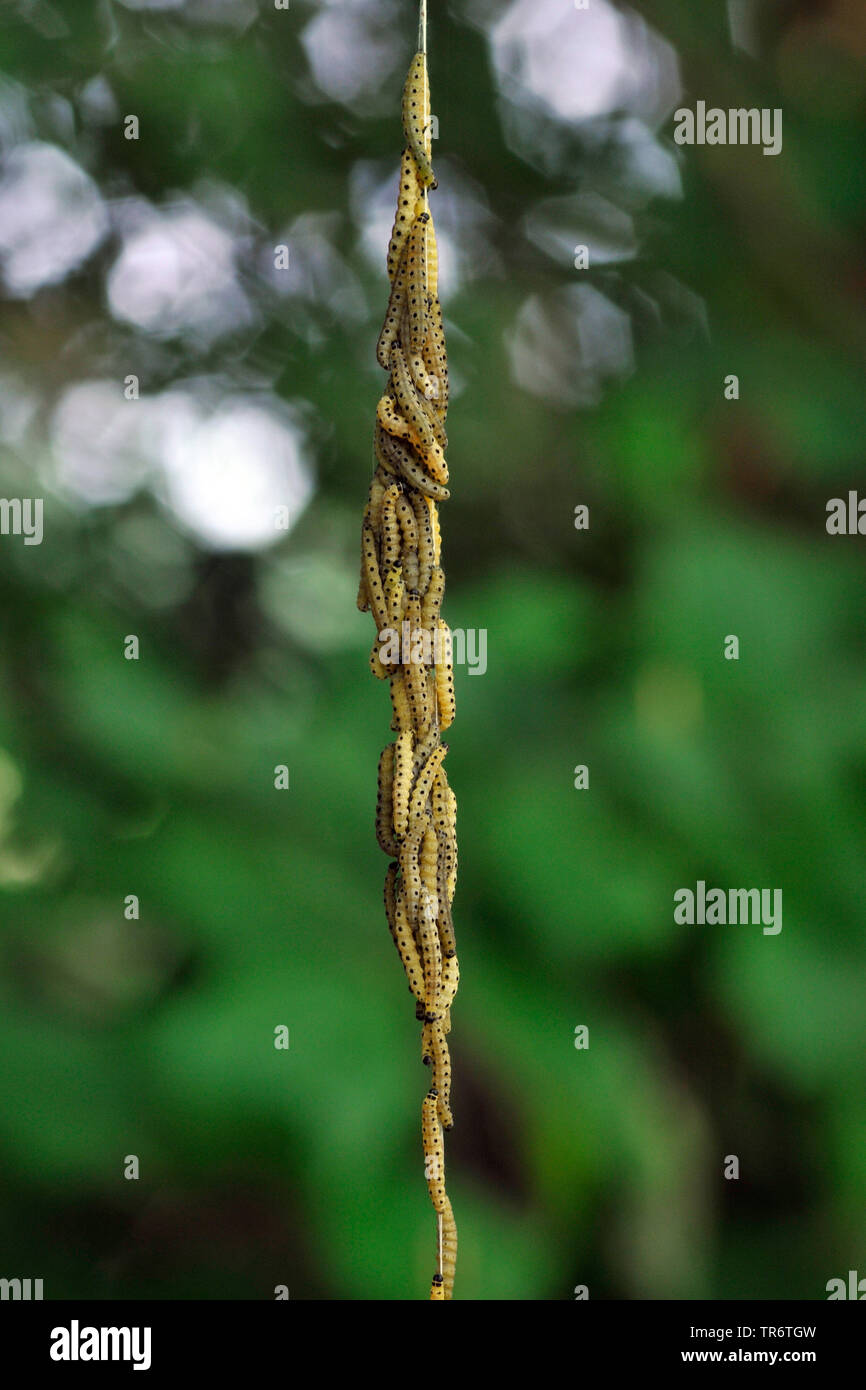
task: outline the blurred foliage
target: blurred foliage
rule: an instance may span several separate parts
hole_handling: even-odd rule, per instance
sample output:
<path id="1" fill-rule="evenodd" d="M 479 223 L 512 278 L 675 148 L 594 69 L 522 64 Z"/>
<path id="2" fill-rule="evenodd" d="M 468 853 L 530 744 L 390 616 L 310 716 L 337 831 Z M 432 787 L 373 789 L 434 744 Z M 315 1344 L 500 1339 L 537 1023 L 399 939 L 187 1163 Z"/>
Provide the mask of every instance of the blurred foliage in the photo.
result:
<path id="1" fill-rule="evenodd" d="M 866 1211 L 866 943 L 863 898 L 866 703 L 862 539 L 826 536 L 825 501 L 862 484 L 864 27 L 850 4 L 759 6 L 755 57 L 732 47 L 722 6 L 650 0 L 636 8 L 678 51 L 685 102 L 784 107 L 785 152 L 697 148 L 678 153 L 683 197 L 640 201 L 607 117 L 561 125 L 559 163 L 543 169 L 507 140 L 489 49 L 490 7 L 456 4 L 433 20 L 431 74 L 440 125 L 440 195 L 459 177 L 485 210 L 486 266 L 467 269 L 445 307 L 457 390 L 449 420 L 452 499 L 443 510 L 450 623 L 488 631 L 487 674 L 460 671 L 448 773 L 459 798 L 461 990 L 454 1010 L 455 1128 L 449 1142 L 449 1181 L 460 1231 L 458 1298 L 567 1300 L 580 1282 L 597 1298 L 823 1298 L 826 1280 L 862 1265 Z M 197 6 L 70 3 L 3 7 L 0 71 L 25 94 L 34 136 L 66 148 L 111 200 L 143 195 L 157 205 L 211 187 L 233 190 L 247 218 L 237 261 L 253 317 L 210 345 L 147 334 L 111 318 L 104 284 L 120 248 L 118 231 L 64 281 L 6 301 L 1 332 L 7 365 L 37 398 L 37 431 L 2 455 L 4 496 L 46 492 L 44 544 L 0 541 L 0 880 L 3 886 L 0 1274 L 44 1278 L 46 1297 L 268 1298 L 284 1283 L 294 1298 L 420 1298 L 429 1282 L 435 1228 L 422 1181 L 418 1122 L 424 1079 L 412 1006 L 381 915 L 383 860 L 372 835 L 376 758 L 387 736 L 388 698 L 367 672 L 369 620 L 354 613 L 357 530 L 367 484 L 385 277 L 363 254 L 353 181 L 367 160 L 381 179 L 397 170 L 399 81 L 413 38 L 413 6 L 382 4 L 377 22 L 393 47 L 385 79 L 344 106 L 317 89 L 302 39 L 319 6 L 240 6 L 234 27 Z M 221 373 L 227 388 L 264 383 L 303 416 L 318 479 L 312 503 L 280 544 L 250 553 L 205 550 L 147 486 L 108 506 L 88 508 L 51 489 L 47 421 L 69 383 L 140 371 L 150 394 L 200 373 Z M 628 318 L 634 360 L 580 408 L 517 383 L 511 355 L 521 308 L 571 291 L 580 280 Z M 522 221 L 540 200 L 600 187 L 634 215 L 638 255 L 581 273 L 533 244 Z M 354 315 L 323 292 L 281 297 L 257 268 L 257 255 L 306 213 L 329 214 L 333 254 L 362 292 Z M 714 885 L 783 888 L 784 930 L 676 926 L 672 892 L 701 878 Z M 91 126 L 80 117 L 83 88 L 100 73 L 114 92 L 116 116 Z M 141 139 L 123 140 L 124 113 L 140 116 Z M 725 634 L 740 636 L 740 661 L 722 659 Z M 141 660 L 122 659 L 126 634 L 140 635 Z M 591 505 L 590 531 L 573 529 L 576 504 Z M 723 1180 L 726 1154 L 740 1156 L 740 1181 Z M 141 1158 L 140 1181 L 123 1180 L 126 1154 Z M 274 791 L 273 768 L 290 766 L 290 791 Z M 722 397 L 729 372 L 740 375 L 740 401 Z M 127 894 L 140 896 L 141 920 L 123 919 Z M 273 1049 L 276 1025 L 290 1026 L 290 1051 Z M 589 791 L 572 786 L 577 763 L 590 766 Z M 577 1024 L 590 1026 L 589 1051 L 572 1046 Z"/>

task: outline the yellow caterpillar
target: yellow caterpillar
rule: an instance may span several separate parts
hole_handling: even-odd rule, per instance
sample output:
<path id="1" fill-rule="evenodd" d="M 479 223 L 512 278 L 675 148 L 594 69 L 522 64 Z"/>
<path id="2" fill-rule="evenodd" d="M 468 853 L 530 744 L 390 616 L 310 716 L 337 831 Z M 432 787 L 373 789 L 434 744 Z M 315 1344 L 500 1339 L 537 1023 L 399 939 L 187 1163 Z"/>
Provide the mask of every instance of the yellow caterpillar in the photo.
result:
<path id="1" fill-rule="evenodd" d="M 452 725 L 456 712 L 453 669 L 453 647 L 450 629 L 443 619 L 438 618 L 438 647 L 435 676 L 437 703 L 440 730 L 444 732 Z"/>
<path id="2" fill-rule="evenodd" d="M 429 125 L 429 95 L 426 54 L 418 51 L 413 58 L 404 87 L 402 105 L 403 128 L 410 147 L 417 171 L 419 183 L 424 187 L 436 186 L 429 151 L 430 134 Z"/>
<path id="3" fill-rule="evenodd" d="M 425 1022 L 433 1022 L 441 1018 L 440 998 L 442 958 L 438 927 L 438 903 L 436 897 L 428 894 L 422 885 L 419 896 L 417 921 L 420 941 L 424 980 Z"/>
<path id="4" fill-rule="evenodd" d="M 411 727 L 404 727 L 400 732 L 394 746 L 393 779 L 393 821 L 395 834 L 401 840 L 406 836 L 409 822 L 409 806 L 413 765 L 412 761 L 413 735 Z"/>
<path id="5" fill-rule="evenodd" d="M 437 1093 L 434 1087 L 428 1091 L 422 1104 L 422 1141 L 424 1157 L 424 1171 L 432 1203 L 436 1212 L 444 1212 L 446 1201 L 444 1147 L 441 1128 L 437 1111 Z"/>
<path id="6" fill-rule="evenodd" d="M 389 278 L 393 283 L 398 271 L 400 259 L 415 217 L 415 208 L 421 191 L 415 159 L 412 150 L 407 146 L 402 153 L 397 211 L 387 254 L 387 267 Z M 387 368 L 387 362 L 381 365 Z"/>
<path id="7" fill-rule="evenodd" d="M 448 750 L 448 746 L 440 743 L 430 755 L 418 776 L 411 795 L 409 814 L 410 821 L 420 816 L 424 810 L 432 789 L 433 781 Z M 437 849 L 435 831 L 431 825 L 430 832 L 434 882 L 435 880 L 435 862 Z"/>
<path id="8" fill-rule="evenodd" d="M 384 853 L 396 858 L 398 848 L 394 837 L 393 822 L 393 778 L 395 745 L 389 744 L 382 752 L 379 763 L 376 820 L 376 832 L 377 840 Z"/>

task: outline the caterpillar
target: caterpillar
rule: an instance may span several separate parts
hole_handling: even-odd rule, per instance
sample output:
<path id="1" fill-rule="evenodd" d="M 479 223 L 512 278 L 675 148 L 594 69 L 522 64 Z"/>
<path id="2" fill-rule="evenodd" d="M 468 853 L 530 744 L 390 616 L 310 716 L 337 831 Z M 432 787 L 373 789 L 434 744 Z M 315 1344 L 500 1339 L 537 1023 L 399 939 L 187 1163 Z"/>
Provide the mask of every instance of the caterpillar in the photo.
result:
<path id="1" fill-rule="evenodd" d="M 431 824 L 425 830 L 421 843 L 419 858 L 419 864 L 423 886 L 429 897 L 438 899 L 437 888 L 438 853 L 438 842 L 435 831 Z"/>
<path id="2" fill-rule="evenodd" d="M 392 286 L 385 318 L 376 344 L 376 356 L 380 366 L 387 371 L 389 365 L 391 348 L 399 333 L 406 303 L 409 281 L 407 267 L 401 257 Z"/>
<path id="3" fill-rule="evenodd" d="M 434 779 L 448 750 L 448 745 L 440 743 L 433 751 L 419 774 L 411 794 L 409 813 L 410 820 L 420 817 L 431 792 Z M 431 852 L 435 866 L 436 844 L 436 838 L 435 831 L 431 825 Z"/>
<path id="4" fill-rule="evenodd" d="M 439 610 L 444 593 L 445 583 L 445 577 L 442 569 L 437 563 L 432 568 L 429 583 L 422 602 L 420 620 L 422 628 L 438 631 Z M 435 558 L 435 534 L 431 524 L 431 532 L 433 536 L 433 555 Z"/>
<path id="5" fill-rule="evenodd" d="M 394 401 L 391 396 L 384 394 L 380 399 L 377 405 L 377 419 L 389 434 L 402 439 L 408 439 L 412 437 L 408 423 L 398 412 Z"/>
<path id="6" fill-rule="evenodd" d="M 448 470 L 443 450 L 436 437 L 424 404 L 419 398 L 407 366 L 404 354 L 400 345 L 396 342 L 391 348 L 391 373 L 390 382 L 394 400 L 399 410 L 394 409 L 394 417 L 399 420 L 399 428 L 405 429 L 405 437 L 411 440 L 435 481 L 444 485 L 448 484 Z M 392 434 L 398 431 L 389 426 L 385 418 L 380 421 Z"/>
<path id="7" fill-rule="evenodd" d="M 444 1200 L 442 1212 L 442 1268 L 446 1301 L 452 1298 L 455 1274 L 458 1242 L 457 1229 L 450 1200 L 446 1194 Z"/>
<path id="8" fill-rule="evenodd" d="M 450 1107 L 451 1071 L 450 1053 L 441 1021 L 436 1020 L 428 1025 L 430 1030 L 429 1038 L 432 1057 L 433 1077 L 433 1085 L 437 1093 L 437 1114 L 443 1128 L 447 1130 L 453 1128 L 453 1118 Z"/>
<path id="9" fill-rule="evenodd" d="M 370 613 L 378 634 L 369 658 L 373 675 L 388 680 L 394 738 L 379 757 L 375 829 L 379 847 L 390 857 L 383 890 L 385 915 L 421 1024 L 421 1058 L 432 1070 L 432 1083 L 422 1104 L 422 1138 L 428 1191 L 437 1216 L 437 1262 L 430 1288 L 431 1301 L 452 1299 L 457 1249 L 456 1225 L 445 1187 L 443 1131 L 453 1123 L 450 1107 L 451 1063 L 448 1039 L 459 976 L 451 908 L 456 882 L 456 805 L 442 763 L 448 749 L 441 736 L 454 720 L 453 657 L 450 630 L 440 614 L 445 589 L 438 506 L 450 498 L 446 424 L 449 389 L 443 319 L 438 294 L 438 250 L 427 190 L 435 189 L 426 54 L 426 0 L 421 0 L 419 42 L 402 93 L 403 139 L 397 205 L 386 257 L 389 285 L 388 304 L 376 344 L 376 359 L 388 378 L 376 404 L 372 446 L 373 474 L 362 519 L 358 609 Z M 385 646 L 386 631 L 400 633 L 400 655 Z"/>
<path id="10" fill-rule="evenodd" d="M 402 882 L 402 888 L 406 904 L 409 922 L 413 925 L 418 924 L 423 891 L 419 860 L 419 849 L 426 825 L 423 820 L 419 820 L 410 827 L 405 836 L 399 850 L 399 860 Z"/>
<path id="11" fill-rule="evenodd" d="M 432 1202 L 437 1212 L 444 1212 L 446 1202 L 444 1148 L 440 1123 L 438 1118 L 437 1093 L 435 1087 L 431 1087 L 422 1101 L 422 1137 L 425 1177 Z"/>
<path id="12" fill-rule="evenodd" d="M 433 537 L 433 559 L 435 565 L 439 565 L 441 557 L 441 535 L 438 509 L 431 497 L 428 496 L 426 505 L 430 518 L 431 526 Z"/>
<path id="13" fill-rule="evenodd" d="M 376 819 L 376 834 L 377 840 L 384 853 L 396 858 L 398 848 L 394 837 L 393 822 L 393 781 L 395 744 L 389 744 L 382 752 L 379 762 Z"/>
<path id="14" fill-rule="evenodd" d="M 376 538 L 370 527 L 365 524 L 362 531 L 362 566 L 367 596 L 377 627 L 380 632 L 387 624 L 387 609 L 376 552 Z"/>
<path id="15" fill-rule="evenodd" d="M 456 954 L 443 960 L 441 980 L 441 1003 L 447 1014 L 450 1009 L 456 995 L 459 984 L 459 966 Z"/>
<path id="16" fill-rule="evenodd" d="M 419 896 L 418 915 L 418 925 L 424 981 L 425 1022 L 433 1022 L 441 1018 L 440 1001 L 442 957 L 438 929 L 438 903 L 436 897 L 428 894 L 422 883 Z"/>
<path id="17" fill-rule="evenodd" d="M 402 566 L 398 564 L 389 573 L 384 586 L 384 591 L 389 623 L 394 628 L 398 628 L 402 620 L 405 600 L 405 589 Z"/>
<path id="18" fill-rule="evenodd" d="M 404 727 L 400 732 L 394 746 L 393 775 L 393 794 L 392 798 L 394 830 L 398 838 L 402 840 L 407 832 L 409 820 L 409 807 L 412 771 L 412 758 L 413 734 L 410 727 Z"/>
<path id="19" fill-rule="evenodd" d="M 386 263 L 389 279 L 393 282 L 397 273 L 401 256 L 415 217 L 415 208 L 422 189 L 419 181 L 416 163 L 411 149 L 407 146 L 402 153 L 400 173 L 397 210 L 387 253 Z M 387 368 L 387 363 L 381 364 Z"/>
<path id="20" fill-rule="evenodd" d="M 448 839 L 437 835 L 437 855 L 436 886 L 438 905 L 438 926 L 443 956 L 447 959 L 456 959 L 456 946 L 451 909 L 450 876 L 453 858 Z"/>
<path id="21" fill-rule="evenodd" d="M 423 966 L 409 921 L 406 902 L 402 895 L 398 892 L 395 898 L 395 909 L 394 922 L 391 933 L 403 965 L 410 989 L 422 1010 L 425 1006 L 425 990 Z"/>
<path id="22" fill-rule="evenodd" d="M 428 335 L 426 345 L 425 360 L 428 364 L 428 368 L 435 377 L 438 385 L 438 396 L 437 403 L 439 411 L 443 414 L 447 411 L 449 396 L 449 378 L 443 319 L 440 302 L 437 296 L 432 296 L 428 311 Z"/>
<path id="23" fill-rule="evenodd" d="M 413 58 L 404 87 L 402 105 L 402 112 L 404 132 L 409 144 L 416 168 L 419 183 L 424 187 L 436 186 L 432 166 L 428 151 L 429 145 L 429 131 L 427 127 L 429 106 L 429 99 L 426 54 L 418 51 Z"/>
<path id="24" fill-rule="evenodd" d="M 405 686 L 403 672 L 390 676 L 390 694 L 393 715 L 391 724 L 392 730 L 399 731 L 412 729 L 411 711 Z"/>
<path id="25" fill-rule="evenodd" d="M 444 733 L 453 723 L 456 711 L 453 670 L 453 643 L 450 629 L 443 619 L 439 618 L 437 626 L 438 635 L 437 658 L 435 668 L 435 678 L 439 728 Z"/>
<path id="26" fill-rule="evenodd" d="M 403 302 L 406 320 L 409 351 L 413 354 L 421 354 L 428 332 L 428 295 L 427 291 L 426 226 L 431 217 L 421 202 L 416 209 L 416 217 L 409 235 L 405 252 L 406 264 L 406 289 Z"/>
<path id="27" fill-rule="evenodd" d="M 400 528 L 404 550 L 417 550 L 417 525 L 413 509 L 401 490 L 395 500 L 395 516 Z"/>
<path id="28" fill-rule="evenodd" d="M 419 589 L 425 593 L 429 585 L 435 560 L 435 543 L 431 517 L 427 497 L 415 497 L 413 501 L 417 524 L 419 567 Z"/>

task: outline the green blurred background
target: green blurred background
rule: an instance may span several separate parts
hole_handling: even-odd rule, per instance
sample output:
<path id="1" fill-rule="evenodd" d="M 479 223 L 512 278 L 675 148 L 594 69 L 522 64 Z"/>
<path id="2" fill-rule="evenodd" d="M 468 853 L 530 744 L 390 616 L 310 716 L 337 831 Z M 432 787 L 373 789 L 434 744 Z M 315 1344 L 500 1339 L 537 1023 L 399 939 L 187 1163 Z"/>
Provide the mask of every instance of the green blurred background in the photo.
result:
<path id="1" fill-rule="evenodd" d="M 487 631 L 487 673 L 459 671 L 448 771 L 459 800 L 460 874 L 455 908 L 462 972 L 452 1034 L 456 1128 L 448 1139 L 449 1182 L 461 1236 L 456 1297 L 473 1299 L 639 1298 L 824 1298 L 827 1279 L 866 1268 L 866 943 L 864 932 L 864 540 L 825 534 L 825 503 L 863 482 L 865 14 L 856 0 L 572 6 L 569 0 L 431 0 L 430 44 L 443 300 L 455 388 L 449 418 L 452 499 L 442 509 L 449 623 Z M 357 542 L 380 378 L 373 349 L 386 298 L 384 256 L 396 187 L 399 89 L 413 43 L 415 7 L 397 0 L 277 7 L 251 0 L 23 0 L 0 13 L 1 495 L 45 498 L 44 543 L 0 536 L 0 969 L 0 1275 L 44 1278 L 45 1298 L 272 1298 L 275 1284 L 304 1299 L 425 1298 L 436 1231 L 421 1172 L 419 1030 L 380 907 L 385 860 L 372 838 L 377 756 L 388 736 L 388 694 L 367 672 L 371 620 L 356 613 Z M 784 152 L 673 145 L 673 109 L 696 103 L 784 109 Z M 673 892 L 702 878 L 713 886 L 782 888 L 784 930 L 674 925 Z M 739 635 L 740 661 L 723 660 L 726 635 Z M 274 531 L 274 505 L 289 507 L 289 531 Z M 589 765 L 589 790 L 574 790 L 575 765 Z M 123 659 L 127 635 L 140 637 L 140 660 Z M 728 1154 L 740 1157 L 740 1180 L 723 1179 Z M 573 527 L 579 503 L 590 505 L 589 531 Z"/>

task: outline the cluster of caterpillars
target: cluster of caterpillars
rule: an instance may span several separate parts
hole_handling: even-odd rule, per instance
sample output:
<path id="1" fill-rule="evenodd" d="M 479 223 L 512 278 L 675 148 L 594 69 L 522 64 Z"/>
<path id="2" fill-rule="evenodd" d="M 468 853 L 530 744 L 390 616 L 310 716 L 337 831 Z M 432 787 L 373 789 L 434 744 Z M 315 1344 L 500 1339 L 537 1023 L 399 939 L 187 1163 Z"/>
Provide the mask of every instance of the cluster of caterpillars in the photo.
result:
<path id="1" fill-rule="evenodd" d="M 426 192 L 434 186 L 426 57 L 421 51 L 414 56 L 404 88 L 402 113 L 405 139 L 396 216 L 386 258 L 391 291 L 376 358 L 389 375 L 387 388 L 378 403 L 374 442 L 375 470 L 363 519 L 359 609 L 372 612 L 377 634 L 369 661 L 374 675 L 389 682 L 396 740 L 385 748 L 379 761 L 376 833 L 381 849 L 392 858 L 383 887 L 387 919 L 422 1025 L 422 1061 L 432 1069 L 432 1084 L 422 1104 L 423 1171 L 437 1216 L 438 1250 L 430 1297 L 436 1301 L 452 1298 L 457 1248 L 456 1224 L 445 1186 L 443 1129 L 453 1125 L 450 1107 L 451 1068 L 447 1037 L 459 975 L 451 910 L 457 874 L 456 801 L 442 765 L 448 747 L 440 739 L 455 717 L 451 633 L 439 614 L 444 588 L 437 503 L 449 497 L 445 421 L 448 399 L 448 372 L 438 286 L 436 240 Z"/>

